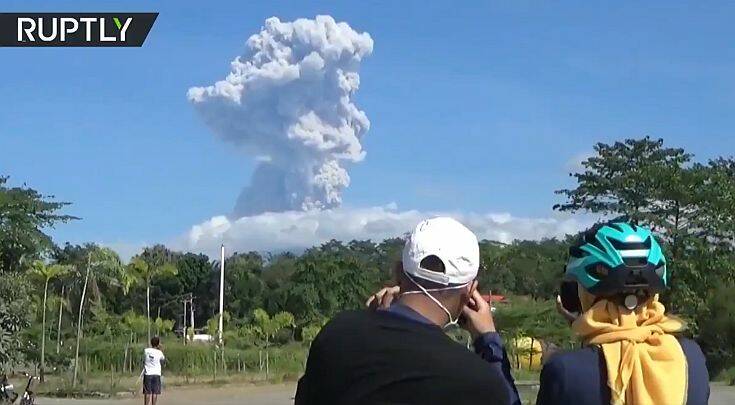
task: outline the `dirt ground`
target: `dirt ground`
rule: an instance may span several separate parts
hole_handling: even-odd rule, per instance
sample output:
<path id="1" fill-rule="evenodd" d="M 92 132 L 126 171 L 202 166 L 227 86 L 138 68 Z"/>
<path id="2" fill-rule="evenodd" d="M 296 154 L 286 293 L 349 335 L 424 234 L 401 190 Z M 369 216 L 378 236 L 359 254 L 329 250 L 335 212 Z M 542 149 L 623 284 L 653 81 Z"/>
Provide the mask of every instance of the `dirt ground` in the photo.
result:
<path id="1" fill-rule="evenodd" d="M 173 388 L 165 391 L 159 399 L 158 404 L 163 405 L 198 405 L 202 404 L 223 405 L 247 404 L 252 405 L 273 405 L 292 404 L 295 391 L 295 384 L 254 386 L 248 385 L 229 385 L 221 387 L 205 387 L 197 386 Z M 143 403 L 142 395 L 135 398 L 130 397 L 122 399 L 97 399 L 81 400 L 46 398 L 40 398 L 36 401 L 37 405 L 139 405 Z"/>
<path id="2" fill-rule="evenodd" d="M 160 399 L 159 404 L 164 405 L 188 405 L 201 404 L 224 405 L 246 404 L 251 405 L 288 405 L 293 403 L 293 395 L 295 391 L 295 385 L 290 384 L 282 385 L 254 386 L 227 386 L 218 388 L 198 387 L 189 387 L 172 389 L 166 392 Z M 37 400 L 38 405 L 136 405 L 142 404 L 142 397 L 134 398 L 99 400 L 76 400 L 41 398 Z M 712 386 L 711 405 L 728 405 L 735 404 L 735 388 L 716 384 Z"/>

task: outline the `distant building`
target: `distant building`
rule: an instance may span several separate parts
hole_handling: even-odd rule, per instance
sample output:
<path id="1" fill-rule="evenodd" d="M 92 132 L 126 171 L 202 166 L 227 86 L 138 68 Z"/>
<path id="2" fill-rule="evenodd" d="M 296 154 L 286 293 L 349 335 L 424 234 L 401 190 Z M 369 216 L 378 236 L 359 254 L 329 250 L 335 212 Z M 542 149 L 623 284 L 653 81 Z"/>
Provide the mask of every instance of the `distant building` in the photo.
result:
<path id="1" fill-rule="evenodd" d="M 187 341 L 191 341 L 195 342 L 206 343 L 213 342 L 215 338 L 211 335 L 207 334 L 193 334 L 193 340 L 191 336 L 187 336 Z"/>

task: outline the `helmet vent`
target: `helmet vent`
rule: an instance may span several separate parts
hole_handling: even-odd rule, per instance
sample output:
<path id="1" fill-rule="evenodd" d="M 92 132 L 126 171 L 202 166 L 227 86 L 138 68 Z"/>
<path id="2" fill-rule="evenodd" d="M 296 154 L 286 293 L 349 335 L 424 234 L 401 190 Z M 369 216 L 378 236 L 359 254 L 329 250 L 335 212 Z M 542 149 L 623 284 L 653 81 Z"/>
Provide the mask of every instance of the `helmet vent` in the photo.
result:
<path id="1" fill-rule="evenodd" d="M 574 246 L 570 247 L 569 252 L 570 256 L 577 258 L 581 258 L 585 256 L 585 252 L 578 246 Z"/>
<path id="2" fill-rule="evenodd" d="M 610 238 L 610 242 L 613 247 L 618 250 L 649 250 L 651 247 L 651 237 L 645 239 L 645 241 L 641 242 L 624 242 Z"/>
<path id="3" fill-rule="evenodd" d="M 622 259 L 624 260 L 623 261 L 626 266 L 633 267 L 644 267 L 647 265 L 648 261 L 646 257 L 626 257 Z"/>
<path id="4" fill-rule="evenodd" d="M 609 273 L 609 271 L 607 267 L 601 264 L 594 264 L 586 268 L 587 273 L 592 277 L 598 280 L 601 280 L 607 277 Z"/>

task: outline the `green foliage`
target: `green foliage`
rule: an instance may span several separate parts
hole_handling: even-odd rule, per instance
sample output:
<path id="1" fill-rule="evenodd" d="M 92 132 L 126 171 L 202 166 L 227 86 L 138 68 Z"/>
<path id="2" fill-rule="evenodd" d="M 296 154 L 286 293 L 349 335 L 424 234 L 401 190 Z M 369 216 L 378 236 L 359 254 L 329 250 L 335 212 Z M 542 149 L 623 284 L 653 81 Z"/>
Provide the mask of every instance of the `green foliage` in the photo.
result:
<path id="1" fill-rule="evenodd" d="M 43 262 L 38 260 L 32 264 L 31 269 L 31 274 L 45 284 L 51 280 L 58 278 L 70 273 L 73 269 L 72 266 L 59 264 L 55 264 L 47 265 Z"/>
<path id="2" fill-rule="evenodd" d="M 53 246 L 51 239 L 42 231 L 59 223 L 64 223 L 78 218 L 67 215 L 57 213 L 69 203 L 53 201 L 53 196 L 45 196 L 33 189 L 26 187 L 7 187 L 8 177 L 0 176 L 0 273 L 20 270 L 49 251 Z"/>
<path id="3" fill-rule="evenodd" d="M 341 310 L 362 308 L 365 299 L 381 282 L 381 271 L 376 266 L 376 246 L 370 241 L 359 242 L 353 241 L 347 247 L 338 241 L 333 240 L 317 248 L 308 249 L 296 262 L 296 269 L 291 278 L 292 287 L 288 290 L 285 309 L 293 314 L 300 324 L 318 322 L 325 318 L 330 318 Z M 372 248 L 373 254 L 367 253 L 368 247 Z"/>
<path id="4" fill-rule="evenodd" d="M 206 325 L 206 329 L 208 334 L 215 337 L 218 335 L 219 327 L 219 315 L 215 315 L 207 321 Z M 231 315 L 227 311 L 223 311 L 222 317 L 223 321 L 223 329 L 227 329 L 227 325 L 231 319 Z"/>
<path id="5" fill-rule="evenodd" d="M 699 339 L 708 358 L 708 366 L 712 375 L 716 375 L 721 370 L 727 367 L 732 367 L 735 362 L 735 289 L 723 285 L 714 290 L 707 301 L 707 316 L 701 321 Z"/>
<path id="6" fill-rule="evenodd" d="M 294 318 L 292 314 L 287 312 L 280 312 L 271 317 L 265 310 L 258 308 L 253 311 L 253 319 L 249 329 L 254 335 L 260 345 L 267 348 L 273 340 L 277 333 L 285 328 L 294 326 Z"/>
<path id="7" fill-rule="evenodd" d="M 595 146 L 596 155 L 583 162 L 584 172 L 571 174 L 577 181 L 577 187 L 557 191 L 568 199 L 565 203 L 556 205 L 555 209 L 574 212 L 579 211 L 626 217 L 653 228 L 663 240 L 671 277 L 671 288 L 663 297 L 668 309 L 690 320 L 690 331 L 702 345 L 708 347 L 708 361 L 712 364 L 732 364 L 735 360 L 730 353 L 733 346 L 728 335 L 728 324 L 724 318 L 717 317 L 717 312 L 725 311 L 721 304 L 713 300 L 715 290 L 719 296 L 735 288 L 735 159 L 719 158 L 706 163 L 692 163 L 693 156 L 680 149 L 664 147 L 662 140 L 646 139 L 630 139 L 610 145 L 600 143 Z"/>
<path id="8" fill-rule="evenodd" d="M 137 341 L 146 336 L 147 332 L 148 323 L 147 319 L 145 315 L 139 315 L 132 311 L 129 311 L 124 314 L 122 318 L 121 329 L 127 333 L 132 333 L 136 340 Z"/>
<path id="9" fill-rule="evenodd" d="M 175 325 L 174 321 L 170 320 L 165 320 L 159 317 L 157 317 L 154 322 L 157 337 L 158 336 L 162 336 L 169 335 L 173 330 L 174 325 Z"/>
<path id="10" fill-rule="evenodd" d="M 30 290 L 27 278 L 13 273 L 32 268 L 35 260 L 44 259 L 33 273 L 48 289 L 50 307 L 58 309 L 61 300 L 70 311 L 62 313 L 61 339 L 84 338 L 81 355 L 91 368 L 124 367 L 126 348 L 131 343 L 136 351 L 142 350 L 148 328 L 146 299 L 149 294 L 154 333 L 171 336 L 181 325 L 183 296 L 193 295 L 196 331 L 218 336 L 219 263 L 204 255 L 171 251 L 163 245 L 147 246 L 124 267 L 114 252 L 92 244 L 54 247 L 42 229 L 74 219 L 58 213 L 65 205 L 28 188 L 6 188 L 7 178 L 0 177 L 0 288 L 0 362 L 37 361 L 38 342 L 56 337 L 57 322 L 47 322 L 45 329 L 31 320 L 43 317 L 43 289 Z M 626 216 L 653 229 L 660 236 L 672 276 L 672 288 L 662 297 L 667 308 L 690 321 L 689 332 L 702 344 L 712 368 L 725 370 L 735 364 L 732 297 L 735 286 L 735 159 L 726 157 L 699 163 L 685 150 L 665 146 L 663 141 L 646 138 L 594 145 L 595 155 L 582 162 L 583 169 L 571 175 L 576 185 L 556 192 L 566 200 L 554 208 L 565 212 L 584 212 L 609 217 Z M 398 237 L 375 243 L 369 240 L 330 241 L 299 254 L 237 253 L 226 259 L 224 355 L 228 368 L 260 369 L 283 362 L 298 372 L 303 365 L 303 353 L 327 320 L 342 310 L 363 308 L 365 298 L 391 280 L 394 263 L 399 259 L 405 239 Z M 481 290 L 509 296 L 510 305 L 499 305 L 495 320 L 507 343 L 524 336 L 567 348 L 575 343 L 568 326 L 555 312 L 554 301 L 572 235 L 563 240 L 517 241 L 507 244 L 482 240 L 480 250 L 483 268 L 479 275 Z M 214 344 L 172 344 L 166 350 L 174 373 L 212 372 L 214 365 Z M 47 353 L 49 363 L 69 367 L 76 353 L 65 340 L 59 353 Z M 452 332 L 464 344 L 468 335 Z M 508 343 L 511 356 L 521 350 Z M 63 285 L 66 296 L 56 298 Z M 195 333 L 190 324 L 186 333 Z"/>
<path id="11" fill-rule="evenodd" d="M 221 362 L 222 352 L 218 351 L 213 345 L 203 344 L 193 344 L 183 345 L 181 342 L 163 339 L 162 343 L 166 357 L 165 373 L 170 375 L 207 376 L 212 376 L 214 368 L 223 369 Z M 110 369 L 123 370 L 126 363 L 126 342 L 122 340 L 91 339 L 85 345 L 80 354 L 89 368 L 90 373 L 100 372 L 109 373 Z M 296 344 L 290 344 L 277 347 L 269 348 L 270 367 L 274 373 L 286 374 L 296 378 L 302 371 L 306 356 L 306 350 L 303 346 Z M 224 351 L 225 368 L 231 371 L 254 372 L 259 371 L 262 354 L 259 348 L 240 349 L 229 347 Z M 138 365 L 146 345 L 141 343 L 128 347 L 127 362 L 133 359 L 133 373 L 139 373 Z M 60 359 L 52 359 L 54 365 L 58 360 L 61 365 L 68 360 Z"/>
<path id="12" fill-rule="evenodd" d="M 484 267 L 478 276 L 481 288 L 500 294 L 507 294 L 511 293 L 539 298 L 549 299 L 555 297 L 566 258 L 568 247 L 568 243 L 554 239 L 547 239 L 540 241 L 514 241 L 510 246 L 488 241 L 481 242 L 481 259 Z"/>
<path id="13" fill-rule="evenodd" d="M 30 299 L 32 290 L 26 276 L 21 274 L 4 274 L 0 283 L 0 366 L 5 364 L 18 362 L 22 360 L 22 354 L 21 350 L 24 346 L 24 341 L 21 336 L 21 330 L 30 326 L 31 314 L 31 306 Z"/>
<path id="14" fill-rule="evenodd" d="M 326 322 L 321 323 L 317 323 L 311 324 L 304 326 L 301 330 L 301 340 L 305 345 L 310 346 L 319 333 Z"/>
<path id="15" fill-rule="evenodd" d="M 556 192 L 567 197 L 568 201 L 554 207 L 562 211 L 586 211 L 607 214 L 627 214 L 631 220 L 647 223 L 657 223 L 676 215 L 677 203 L 682 196 L 678 181 L 666 181 L 672 178 L 682 179 L 679 175 L 692 157 L 682 149 L 664 148 L 662 139 L 654 140 L 646 137 L 638 140 L 630 139 L 612 144 L 597 143 L 594 147 L 596 154 L 582 163 L 584 172 L 571 174 L 577 181 L 577 187 L 573 189 L 564 189 Z"/>

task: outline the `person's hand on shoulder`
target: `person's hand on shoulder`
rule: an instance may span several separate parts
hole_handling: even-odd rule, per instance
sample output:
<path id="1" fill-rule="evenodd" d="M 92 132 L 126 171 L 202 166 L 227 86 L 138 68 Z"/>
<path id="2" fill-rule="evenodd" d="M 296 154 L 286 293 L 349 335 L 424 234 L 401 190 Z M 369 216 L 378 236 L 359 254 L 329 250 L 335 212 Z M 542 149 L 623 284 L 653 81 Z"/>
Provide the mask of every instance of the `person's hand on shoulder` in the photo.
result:
<path id="1" fill-rule="evenodd" d="M 400 294 L 400 287 L 396 286 L 391 287 L 385 287 L 376 293 L 371 296 L 366 302 L 366 306 L 370 309 L 374 310 L 381 309 L 387 309 L 391 304 Z"/>
<path id="2" fill-rule="evenodd" d="M 463 314 L 465 321 L 462 325 L 465 329 L 469 331 L 473 338 L 475 338 L 486 333 L 492 332 L 496 332 L 494 321 L 490 304 L 485 301 L 479 291 L 475 290 L 467 305 L 463 309 Z"/>
<path id="3" fill-rule="evenodd" d="M 556 301 L 556 309 L 559 314 L 570 324 L 571 324 L 579 317 L 579 313 L 569 311 L 563 305 L 561 296 L 557 294 Z"/>

